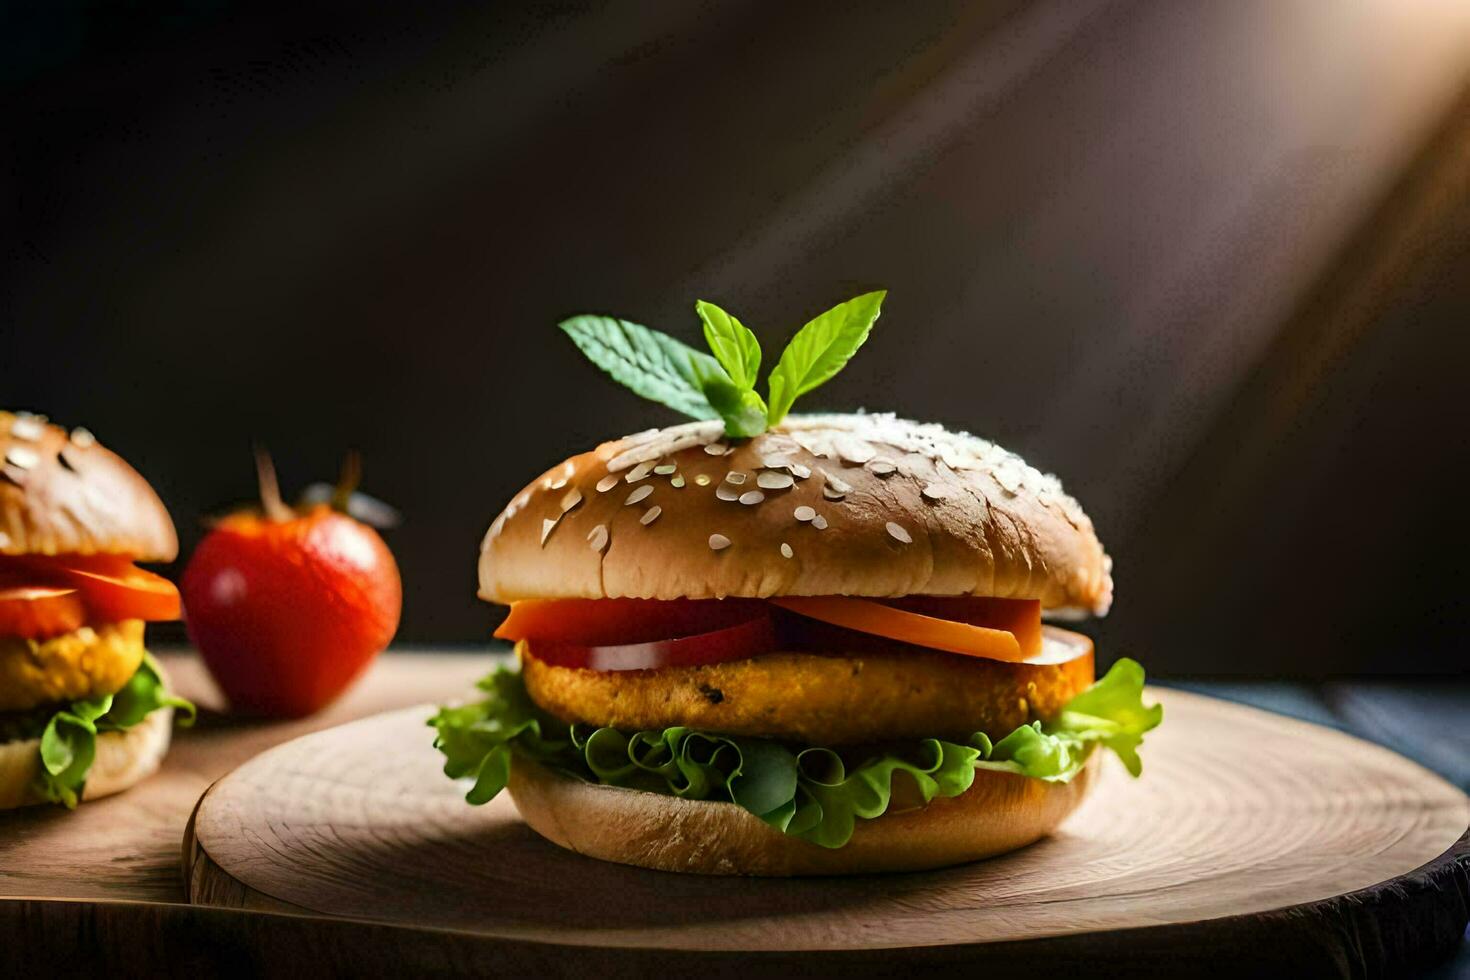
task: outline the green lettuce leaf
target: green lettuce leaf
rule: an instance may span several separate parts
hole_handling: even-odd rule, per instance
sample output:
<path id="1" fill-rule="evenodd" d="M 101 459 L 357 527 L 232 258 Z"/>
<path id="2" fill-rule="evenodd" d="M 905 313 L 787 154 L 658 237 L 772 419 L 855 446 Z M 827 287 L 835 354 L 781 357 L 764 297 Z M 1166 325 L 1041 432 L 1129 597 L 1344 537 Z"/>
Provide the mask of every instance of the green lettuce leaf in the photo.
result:
<path id="1" fill-rule="evenodd" d="M 788 745 L 774 740 L 717 734 L 680 727 L 628 733 L 613 728 L 566 724 L 538 710 L 525 691 L 519 673 L 504 668 L 479 683 L 487 698 L 471 704 L 443 708 L 427 723 L 436 730 L 435 745 L 446 757 L 445 774 L 474 781 L 465 798 L 474 805 L 488 802 L 506 786 L 514 753 L 589 781 L 689 798 L 734 802 L 781 832 L 833 849 L 848 842 L 858 819 L 872 819 L 897 806 L 919 806 L 936 798 L 959 796 L 971 786 L 977 769 L 990 769 L 1061 783 L 1075 777 L 1097 745 L 1115 751 L 1135 777 L 1141 771 L 1137 750 L 1144 734 L 1162 721 L 1162 706 L 1143 704 L 1144 671 L 1136 662 L 1125 658 L 1085 691 L 1074 697 L 1052 721 L 1025 724 L 995 743 L 979 732 L 966 745 L 933 738 L 864 753 Z"/>
<path id="2" fill-rule="evenodd" d="M 145 652 L 142 664 L 121 690 L 112 695 L 72 702 L 52 715 L 42 731 L 39 751 L 43 767 L 34 790 L 45 799 L 73 809 L 78 803 L 96 753 L 96 740 L 99 733 L 125 730 L 141 722 L 148 714 L 165 707 L 172 707 L 182 712 L 181 724 L 192 724 L 196 708 L 189 702 L 166 691 L 157 662 Z"/>

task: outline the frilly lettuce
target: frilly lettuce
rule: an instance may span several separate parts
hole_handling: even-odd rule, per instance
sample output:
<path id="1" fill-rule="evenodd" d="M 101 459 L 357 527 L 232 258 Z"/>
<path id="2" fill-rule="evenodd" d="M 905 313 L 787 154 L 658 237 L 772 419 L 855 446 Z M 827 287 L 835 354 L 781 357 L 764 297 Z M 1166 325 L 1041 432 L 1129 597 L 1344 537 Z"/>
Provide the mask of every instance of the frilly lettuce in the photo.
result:
<path id="1" fill-rule="evenodd" d="M 568 725 L 539 710 L 527 695 L 518 673 L 502 668 L 479 683 L 487 697 L 471 704 L 443 708 L 428 722 L 436 731 L 435 746 L 446 756 L 445 773 L 452 778 L 473 780 L 465 799 L 479 805 L 495 797 L 508 782 L 513 752 L 587 781 L 684 797 L 734 802 L 782 832 L 833 849 L 850 840 L 856 821 L 966 792 L 978 769 L 1004 771 L 1060 783 L 1075 777 L 1098 744 L 1115 752 L 1135 777 L 1141 770 L 1137 750 L 1144 733 L 1161 723 L 1162 706 L 1142 704 L 1144 673 L 1138 662 L 1124 658 L 1092 686 L 1069 701 L 1054 720 L 1023 725 L 996 743 L 978 732 L 965 744 L 930 738 L 858 753 L 676 727 L 627 733 L 608 727 Z"/>
<path id="2" fill-rule="evenodd" d="M 184 712 L 183 724 L 191 724 L 196 710 L 189 701 L 167 693 L 156 661 L 146 652 L 142 664 L 122 689 L 112 695 L 75 701 L 51 715 L 40 735 L 40 752 L 42 767 L 35 790 L 44 799 L 73 809 L 78 803 L 96 753 L 96 740 L 99 733 L 125 730 L 136 725 L 155 710 L 171 706 Z"/>

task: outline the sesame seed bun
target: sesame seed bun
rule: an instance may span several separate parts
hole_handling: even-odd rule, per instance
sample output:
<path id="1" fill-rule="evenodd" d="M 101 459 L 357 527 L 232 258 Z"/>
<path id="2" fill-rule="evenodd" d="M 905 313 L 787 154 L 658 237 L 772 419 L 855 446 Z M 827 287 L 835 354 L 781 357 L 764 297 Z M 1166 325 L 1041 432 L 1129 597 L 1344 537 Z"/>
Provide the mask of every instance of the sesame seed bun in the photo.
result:
<path id="1" fill-rule="evenodd" d="M 1071 782 L 1057 783 L 980 769 L 970 789 L 956 797 L 933 800 L 925 806 L 858 821 L 849 842 L 833 850 L 781 833 L 734 803 L 689 800 L 636 790 L 596 785 L 560 774 L 520 756 L 511 769 L 509 788 L 521 815 L 536 832 L 559 846 L 598 859 L 666 871 L 734 875 L 832 875 L 925 870 L 977 860 L 1026 846 L 1051 832 L 1082 802 L 1091 784 L 1095 758 Z"/>
<path id="2" fill-rule="evenodd" d="M 631 597 L 663 599 L 721 597 L 966 595 L 1034 599 L 1053 612 L 1105 614 L 1112 598 L 1111 565 L 1088 518 L 1056 480 L 985 440 L 885 415 L 791 416 L 775 429 L 742 443 L 725 443 L 720 422 L 696 422 L 626 437 L 565 461 L 532 482 L 493 522 L 482 544 L 479 572 L 481 598 L 502 603 L 526 599 Z"/>
<path id="3" fill-rule="evenodd" d="M 46 422 L 43 417 L 0 411 L 0 555 L 119 554 L 145 561 L 173 561 L 178 549 L 176 533 L 165 507 L 146 480 L 118 456 L 104 448 L 85 429 L 66 430 Z"/>

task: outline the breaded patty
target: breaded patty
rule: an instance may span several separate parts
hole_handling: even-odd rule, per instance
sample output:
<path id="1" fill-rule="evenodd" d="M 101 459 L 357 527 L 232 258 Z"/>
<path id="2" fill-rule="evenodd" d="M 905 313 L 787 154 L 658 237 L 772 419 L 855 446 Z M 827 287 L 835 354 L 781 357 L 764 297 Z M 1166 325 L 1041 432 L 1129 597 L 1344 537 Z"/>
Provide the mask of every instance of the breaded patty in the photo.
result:
<path id="1" fill-rule="evenodd" d="M 869 651 L 851 655 L 782 652 L 706 666 L 611 672 L 552 666 L 535 658 L 532 645 L 519 643 L 525 687 L 538 706 L 563 720 L 635 730 L 681 725 L 728 734 L 772 737 L 802 743 L 833 746 L 897 738 L 936 737 L 963 740 L 980 731 L 997 740 L 1026 722 L 1050 717 L 1095 679 L 1092 650 L 1061 664 L 1018 664 L 908 648 L 891 652 Z"/>
<path id="2" fill-rule="evenodd" d="M 118 623 L 89 626 L 46 640 L 0 637 L 0 711 L 19 711 L 42 705 L 116 693 L 138 669 L 144 654 L 144 623 L 140 620 L 126 620 Z"/>

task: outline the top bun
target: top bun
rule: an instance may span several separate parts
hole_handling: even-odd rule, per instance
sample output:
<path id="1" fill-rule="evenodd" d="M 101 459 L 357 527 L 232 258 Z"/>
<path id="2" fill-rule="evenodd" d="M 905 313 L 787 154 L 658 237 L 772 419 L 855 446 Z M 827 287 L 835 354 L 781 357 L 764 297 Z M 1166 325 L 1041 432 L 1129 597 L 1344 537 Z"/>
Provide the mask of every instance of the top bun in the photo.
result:
<path id="1" fill-rule="evenodd" d="M 165 507 L 148 483 L 122 459 L 100 445 L 87 429 L 76 428 L 69 433 L 40 416 L 0 411 L 0 555 L 117 554 L 145 561 L 173 561 L 178 551 L 176 532 Z"/>
<path id="2" fill-rule="evenodd" d="M 1111 565 L 1088 518 L 1055 479 L 987 441 L 886 415 L 790 416 L 772 430 L 742 443 L 727 443 L 720 421 L 695 422 L 626 437 L 560 463 L 521 492 L 494 521 L 482 544 L 479 572 L 481 598 L 502 603 L 527 599 L 632 597 L 653 599 L 825 595 L 871 596 L 964 595 L 1035 599 L 1057 613 L 1103 615 L 1112 599 Z"/>

